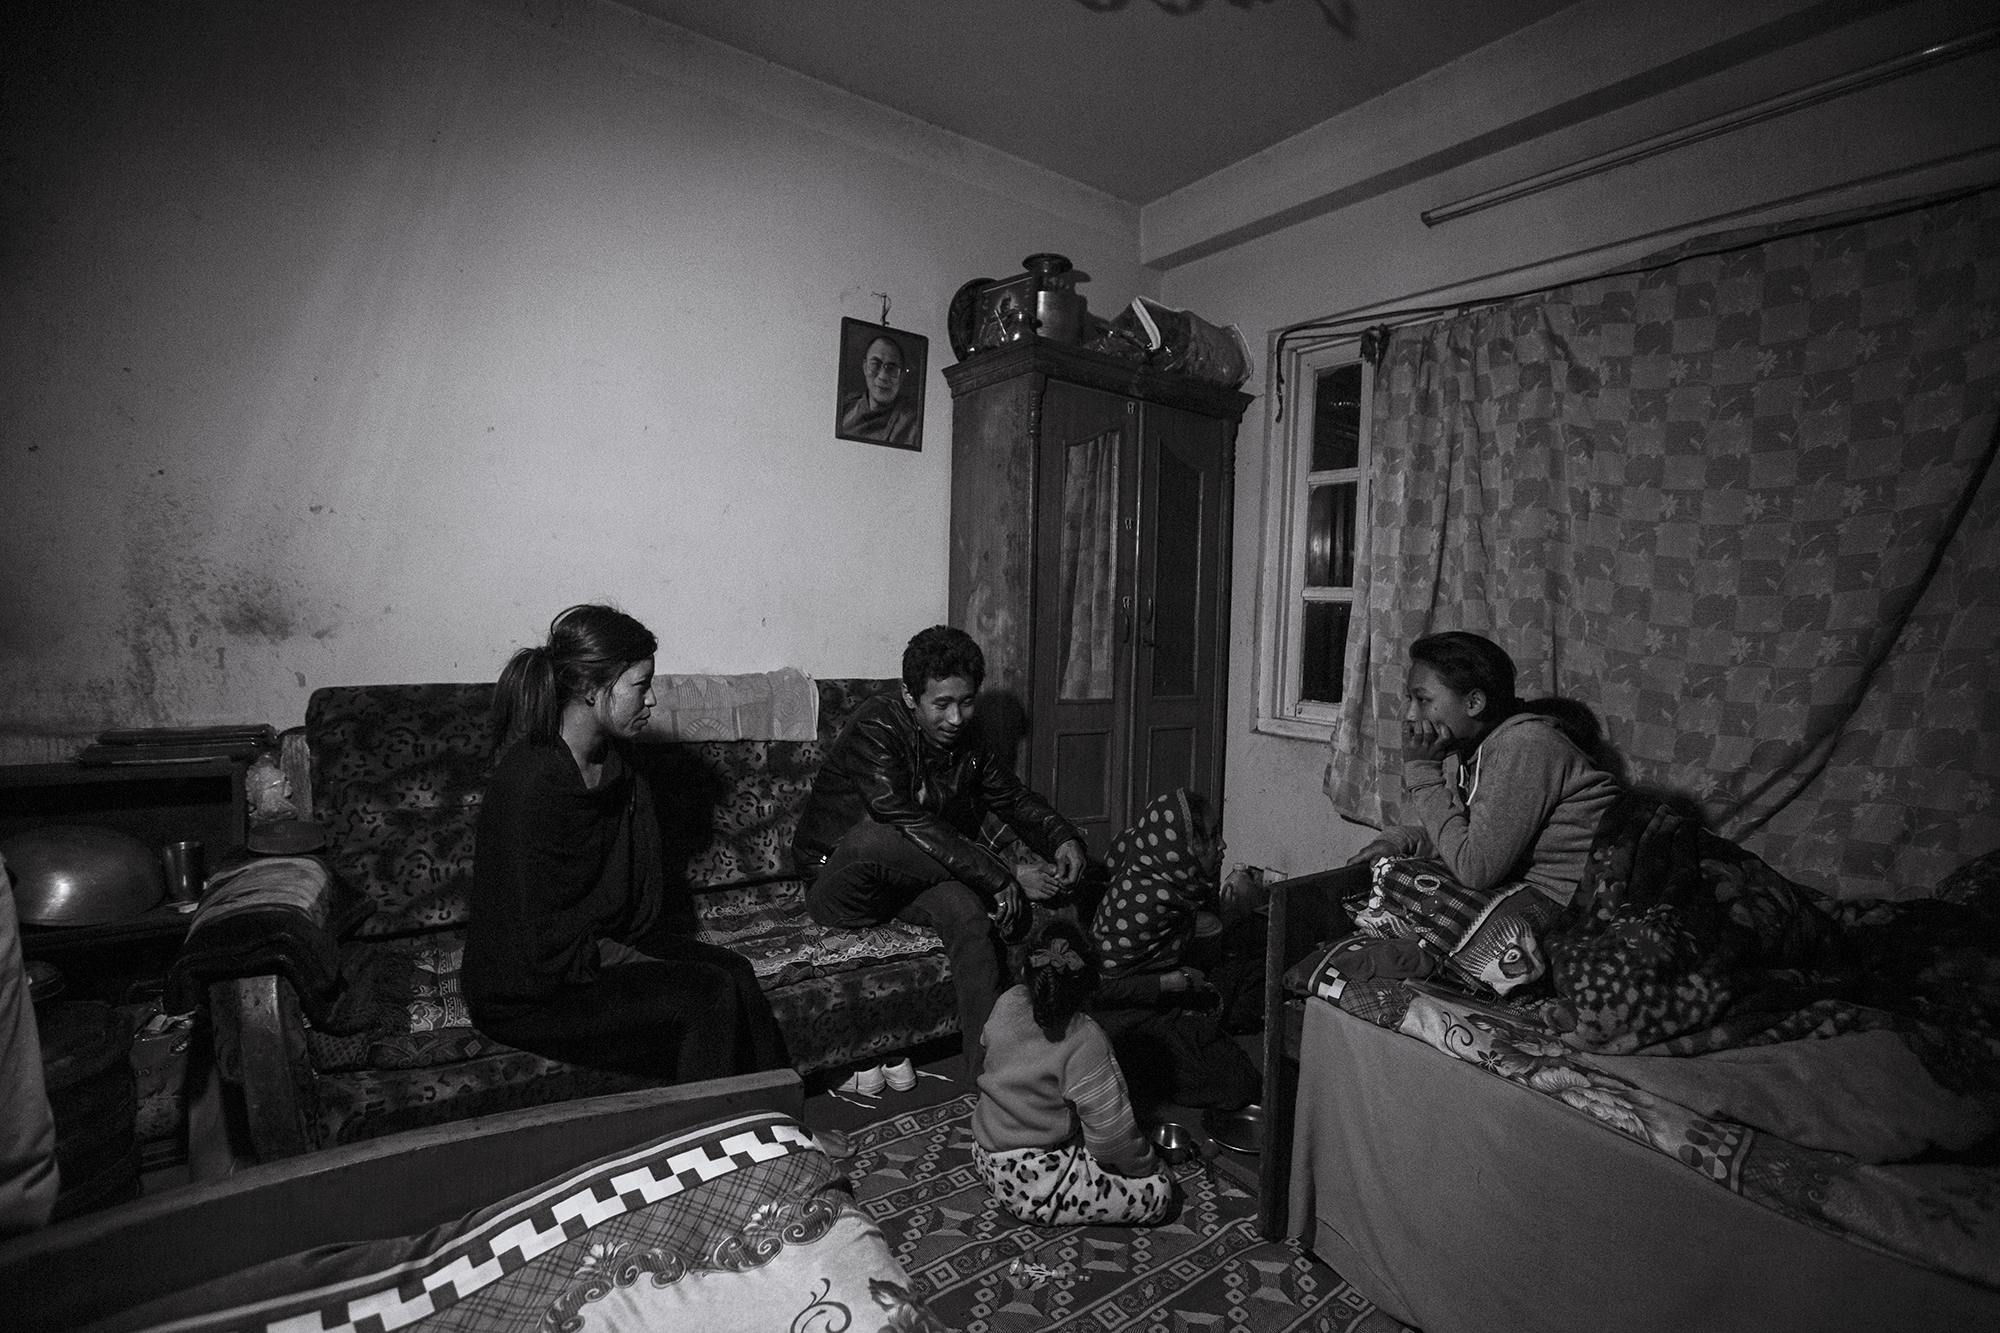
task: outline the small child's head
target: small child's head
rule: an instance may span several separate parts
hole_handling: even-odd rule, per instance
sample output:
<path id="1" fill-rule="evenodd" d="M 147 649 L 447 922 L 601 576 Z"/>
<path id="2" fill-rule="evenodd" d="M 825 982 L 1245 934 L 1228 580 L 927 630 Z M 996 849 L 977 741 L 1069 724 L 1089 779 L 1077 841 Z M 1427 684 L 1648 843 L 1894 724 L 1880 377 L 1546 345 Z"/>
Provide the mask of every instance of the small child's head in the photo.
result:
<path id="1" fill-rule="evenodd" d="M 1057 1043 L 1066 1035 L 1073 1017 L 1081 1011 L 1098 984 L 1099 974 L 1095 950 L 1085 930 L 1065 918 L 1050 918 L 1041 925 L 1030 939 L 1023 968 L 1023 982 L 1029 994 L 1034 1020 L 1049 1040 Z"/>

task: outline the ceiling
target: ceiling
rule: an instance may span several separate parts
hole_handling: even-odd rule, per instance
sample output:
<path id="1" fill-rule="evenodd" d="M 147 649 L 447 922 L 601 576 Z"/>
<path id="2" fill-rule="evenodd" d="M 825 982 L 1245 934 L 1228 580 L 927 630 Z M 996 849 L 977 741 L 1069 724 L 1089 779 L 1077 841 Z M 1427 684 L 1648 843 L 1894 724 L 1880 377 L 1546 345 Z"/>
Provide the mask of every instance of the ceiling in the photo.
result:
<path id="1" fill-rule="evenodd" d="M 1132 204 L 1145 204 L 1554 12 L 1569 0 L 982 0 L 626 0 L 635 7 L 730 46 L 1014 155 Z"/>

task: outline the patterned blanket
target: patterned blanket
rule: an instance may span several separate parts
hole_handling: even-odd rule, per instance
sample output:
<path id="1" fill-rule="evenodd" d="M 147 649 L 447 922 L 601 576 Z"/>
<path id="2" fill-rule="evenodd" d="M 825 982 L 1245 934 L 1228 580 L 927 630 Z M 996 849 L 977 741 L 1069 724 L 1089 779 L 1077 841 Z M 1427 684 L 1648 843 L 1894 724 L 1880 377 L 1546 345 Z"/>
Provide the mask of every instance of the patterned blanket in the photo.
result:
<path id="1" fill-rule="evenodd" d="M 1739 846 L 1704 829 L 1694 813 L 1642 793 L 1628 793 L 1607 812 L 1570 912 L 1544 934 L 1553 994 L 1539 1000 L 1538 1017 L 1574 1047 L 1604 1054 L 1694 1054 L 1814 1036 L 1887 1028 L 1899 1032 L 1943 1086 L 2000 1107 L 2000 852 L 1976 859 L 1948 878 L 1932 900 L 1837 902 L 1794 883 Z"/>
<path id="2" fill-rule="evenodd" d="M 903 1333 L 944 1333 L 944 1327 L 911 1292 L 911 1279 L 806 1129 L 785 1115 L 757 1111 L 651 1141 L 568 1171 L 419 1236 L 321 1246 L 176 1293 L 119 1318 L 119 1326 L 220 1333 L 256 1329 L 471 1331 L 702 1329 L 708 1333 L 885 1328 Z"/>

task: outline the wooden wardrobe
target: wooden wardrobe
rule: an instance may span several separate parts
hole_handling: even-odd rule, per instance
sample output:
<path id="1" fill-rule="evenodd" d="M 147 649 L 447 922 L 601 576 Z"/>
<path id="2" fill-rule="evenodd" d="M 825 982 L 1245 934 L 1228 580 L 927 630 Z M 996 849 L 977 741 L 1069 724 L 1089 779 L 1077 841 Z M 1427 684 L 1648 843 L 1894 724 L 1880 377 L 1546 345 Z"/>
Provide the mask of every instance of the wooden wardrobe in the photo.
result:
<path id="1" fill-rule="evenodd" d="M 943 372 L 953 395 L 953 460 L 949 616 L 984 647 L 989 668 L 979 710 L 992 744 L 1013 749 L 1024 778 L 1084 831 L 1097 857 L 1154 795 L 1184 786 L 1204 795 L 1219 815 L 1223 790 L 1223 724 L 1227 679 L 1234 439 L 1248 395 L 1073 347 L 1032 339 L 973 355 Z"/>

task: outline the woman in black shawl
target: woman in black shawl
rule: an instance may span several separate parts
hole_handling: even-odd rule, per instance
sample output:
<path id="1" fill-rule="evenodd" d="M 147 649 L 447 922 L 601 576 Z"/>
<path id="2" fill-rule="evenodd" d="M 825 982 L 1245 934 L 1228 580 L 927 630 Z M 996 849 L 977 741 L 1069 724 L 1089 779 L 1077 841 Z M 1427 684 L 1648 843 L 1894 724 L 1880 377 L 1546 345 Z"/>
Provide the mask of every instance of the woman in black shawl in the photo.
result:
<path id="1" fill-rule="evenodd" d="M 676 1081 L 690 1081 L 787 1066 L 783 1039 L 747 959 L 696 939 L 691 901 L 683 888 L 669 894 L 651 790 L 631 764 L 628 746 L 650 717 L 656 638 L 639 621 L 609 607 L 581 604 L 555 618 L 545 645 L 516 652 L 498 682 L 493 709 L 502 756 L 486 791 L 476 835 L 474 882 L 463 972 L 465 997 L 476 1028 L 496 1040 L 567 1063 Z"/>

